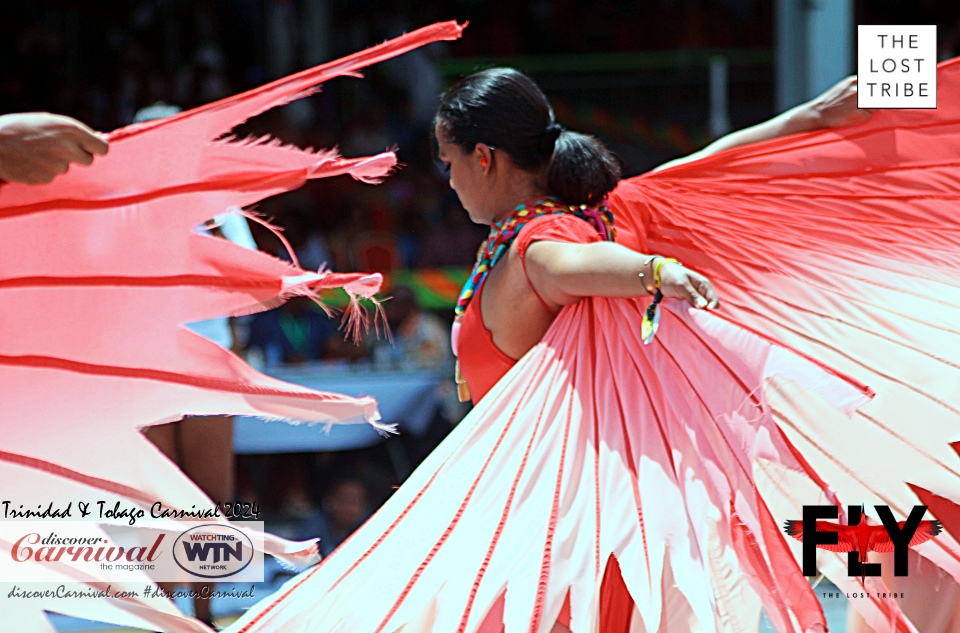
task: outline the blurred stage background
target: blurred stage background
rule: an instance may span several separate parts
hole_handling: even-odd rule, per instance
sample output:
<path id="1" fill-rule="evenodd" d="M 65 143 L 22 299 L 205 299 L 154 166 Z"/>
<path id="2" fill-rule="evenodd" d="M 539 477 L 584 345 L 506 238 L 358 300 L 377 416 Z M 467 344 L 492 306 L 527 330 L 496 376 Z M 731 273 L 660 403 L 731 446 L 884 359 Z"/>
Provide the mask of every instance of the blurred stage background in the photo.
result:
<path id="1" fill-rule="evenodd" d="M 0 113 L 40 110 L 71 115 L 102 131 L 129 124 L 140 109 L 160 103 L 190 108 L 355 51 L 414 28 L 441 20 L 470 21 L 462 41 L 432 46 L 370 69 L 363 80 L 339 79 L 324 86 L 321 93 L 256 118 L 234 131 L 237 136 L 269 135 L 303 147 L 338 147 L 345 156 L 363 155 L 395 147 L 404 167 L 378 187 L 339 178 L 312 182 L 297 191 L 261 203 L 259 211 L 284 229 L 304 267 L 385 272 L 395 346 L 371 336 L 358 347 L 343 342 L 335 324 L 308 302 L 295 302 L 268 313 L 233 321 L 236 351 L 267 372 L 322 389 L 379 396 L 388 422 L 398 422 L 405 433 L 385 441 L 374 433 L 325 435 L 316 427 L 291 427 L 281 432 L 253 420 L 237 420 L 235 431 L 239 500 L 259 502 L 269 528 L 291 538 L 321 535 L 326 550 L 378 507 L 467 411 L 455 399 L 447 341 L 452 307 L 486 230 L 470 223 L 435 161 L 431 121 L 439 93 L 457 77 L 492 65 L 510 65 L 530 73 L 550 96 L 562 125 L 599 136 L 618 153 L 629 176 L 697 149 L 723 133 L 761 121 L 816 94 L 854 70 L 857 24 L 938 24 L 940 59 L 960 54 L 960 4 L 952 0 L 555 0 L 124 0 L 105 3 L 35 0 L 3 3 L 0 24 Z M 277 238 L 253 225 L 259 248 L 286 257 Z M 842 630 L 844 599 L 826 604 L 834 630 Z M 215 614 L 227 620 L 246 604 L 228 602 L 214 605 Z M 58 618 L 61 630 L 92 630 L 89 624 Z"/>

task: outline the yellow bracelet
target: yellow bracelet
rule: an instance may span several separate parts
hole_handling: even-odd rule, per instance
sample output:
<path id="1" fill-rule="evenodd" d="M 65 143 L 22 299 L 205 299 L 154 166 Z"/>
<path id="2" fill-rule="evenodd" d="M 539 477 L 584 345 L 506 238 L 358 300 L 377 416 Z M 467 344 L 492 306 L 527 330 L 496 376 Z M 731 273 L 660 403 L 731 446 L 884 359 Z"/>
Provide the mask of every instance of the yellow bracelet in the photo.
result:
<path id="1" fill-rule="evenodd" d="M 660 275 L 663 264 L 667 262 L 679 263 L 677 259 L 673 258 L 660 257 L 658 261 L 654 265 L 654 285 L 657 290 L 660 290 L 661 280 Z"/>

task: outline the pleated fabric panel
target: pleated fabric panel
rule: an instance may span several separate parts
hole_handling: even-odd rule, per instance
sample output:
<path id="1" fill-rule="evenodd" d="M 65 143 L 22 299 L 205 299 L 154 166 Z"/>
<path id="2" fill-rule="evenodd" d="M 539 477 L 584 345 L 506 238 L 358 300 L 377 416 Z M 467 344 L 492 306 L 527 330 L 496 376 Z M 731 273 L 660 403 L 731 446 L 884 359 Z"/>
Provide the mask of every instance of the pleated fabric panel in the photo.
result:
<path id="1" fill-rule="evenodd" d="M 646 252 L 666 252 L 711 277 L 723 299 L 722 317 L 785 345 L 865 387 L 875 398 L 847 419 L 786 388 L 775 398 L 779 424 L 813 471 L 827 481 L 840 504 L 884 503 L 903 519 L 914 505 L 926 504 L 950 533 L 916 549 L 958 578 L 954 539 L 960 535 L 955 481 L 960 465 L 954 445 L 960 428 L 960 252 L 960 107 L 960 60 L 950 60 L 937 69 L 941 93 L 937 110 L 882 110 L 867 122 L 850 128 L 799 135 L 727 151 L 705 159 L 624 181 L 614 195 L 614 206 L 627 228 L 627 241 Z M 853 600 L 877 630 L 891 630 L 890 615 L 877 613 L 869 601 Z M 847 591 L 864 590 L 835 565 L 830 578 Z M 876 579 L 868 579 L 867 591 L 887 591 Z"/>
<path id="2" fill-rule="evenodd" d="M 822 610 L 796 561 L 798 543 L 786 543 L 773 509 L 800 514 L 802 504 L 825 502 L 830 496 L 807 472 L 779 428 L 766 388 L 774 379 L 799 390 L 828 410 L 848 410 L 867 398 L 861 389 L 779 346 L 713 315 L 669 306 L 654 345 L 643 346 L 636 326 L 647 301 L 590 299 L 564 310 L 544 339 L 508 373 L 370 521 L 318 567 L 302 574 L 248 613 L 230 631 L 500 631 L 549 631 L 564 610 L 574 631 L 755 631 L 761 602 L 782 631 L 826 630 Z M 786 475 L 800 480 L 811 497 L 800 500 L 796 485 L 783 492 L 775 487 Z M 618 603 L 631 608 L 626 614 L 603 606 Z"/>

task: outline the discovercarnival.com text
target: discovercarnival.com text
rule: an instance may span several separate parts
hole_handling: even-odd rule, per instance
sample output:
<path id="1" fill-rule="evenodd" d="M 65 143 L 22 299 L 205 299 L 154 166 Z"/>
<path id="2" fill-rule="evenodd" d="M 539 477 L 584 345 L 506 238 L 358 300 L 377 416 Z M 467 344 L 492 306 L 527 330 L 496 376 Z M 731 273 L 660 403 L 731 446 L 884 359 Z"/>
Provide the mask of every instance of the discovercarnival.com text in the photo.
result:
<path id="1" fill-rule="evenodd" d="M 111 584 L 101 591 L 90 588 L 80 589 L 69 589 L 64 585 L 59 585 L 54 589 L 30 590 L 14 585 L 7 595 L 8 599 L 18 598 L 23 599 L 54 598 L 76 599 L 81 598 L 130 598 L 167 597 L 171 599 L 180 598 L 199 598 L 203 599 L 220 598 L 254 598 L 254 585 L 245 590 L 234 589 L 226 590 L 214 590 L 210 585 L 204 585 L 198 590 L 191 589 L 177 590 L 166 592 L 154 585 L 147 585 L 142 593 L 135 590 L 113 591 Z"/>

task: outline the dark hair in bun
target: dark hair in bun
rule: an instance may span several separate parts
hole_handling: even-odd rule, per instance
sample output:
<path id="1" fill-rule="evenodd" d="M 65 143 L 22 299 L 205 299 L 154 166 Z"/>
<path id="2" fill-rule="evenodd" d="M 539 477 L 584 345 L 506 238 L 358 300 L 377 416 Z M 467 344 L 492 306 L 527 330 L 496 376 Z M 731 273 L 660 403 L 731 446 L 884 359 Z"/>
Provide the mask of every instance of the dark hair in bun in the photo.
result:
<path id="1" fill-rule="evenodd" d="M 435 119 L 449 141 L 471 152 L 478 143 L 484 143 L 508 154 L 517 166 L 528 171 L 538 171 L 548 163 L 547 184 L 549 192 L 567 204 L 597 204 L 615 187 L 621 176 L 621 169 L 614 155 L 597 138 L 563 129 L 555 120 L 553 111 L 544 94 L 532 79 L 517 70 L 506 68 L 494 68 L 465 77 L 458 82 L 442 97 Z"/>

